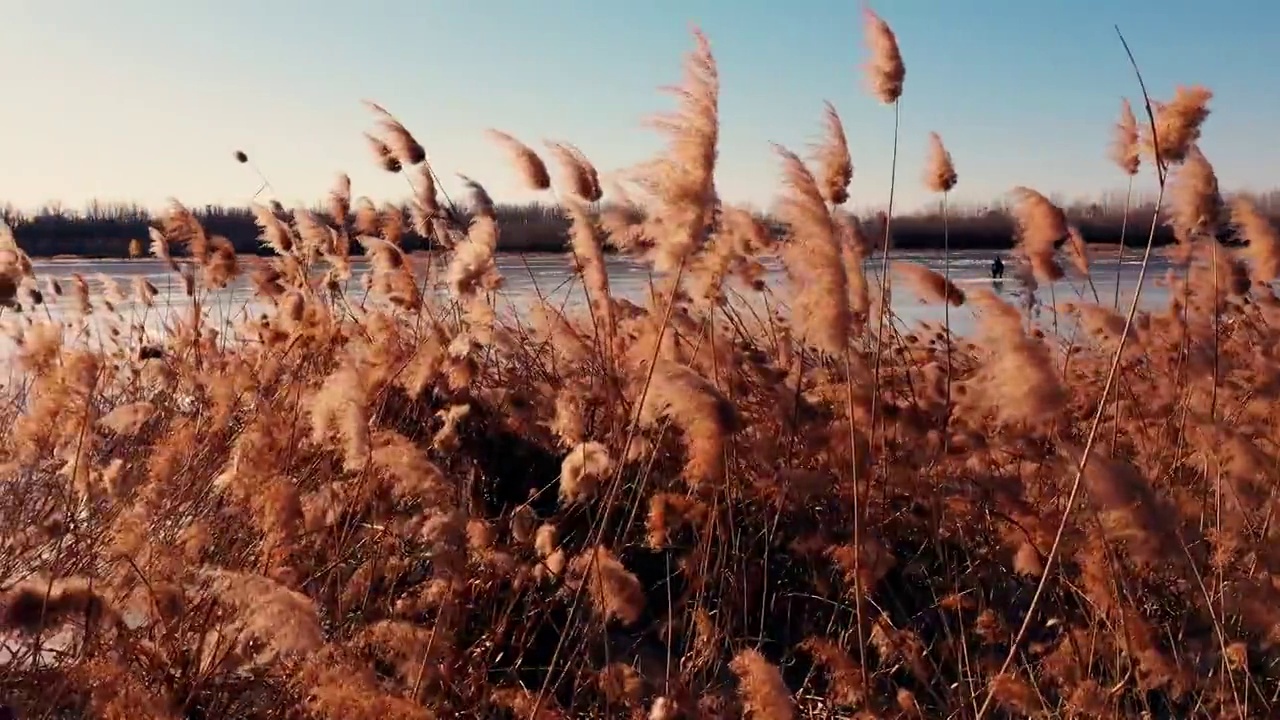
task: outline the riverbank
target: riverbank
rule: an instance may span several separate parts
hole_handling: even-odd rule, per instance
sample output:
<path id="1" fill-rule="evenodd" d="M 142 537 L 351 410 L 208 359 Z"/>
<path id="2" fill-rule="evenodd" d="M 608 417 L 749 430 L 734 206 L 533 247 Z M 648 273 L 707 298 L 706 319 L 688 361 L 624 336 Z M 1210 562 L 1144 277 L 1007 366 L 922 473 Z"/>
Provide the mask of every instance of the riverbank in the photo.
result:
<path id="1" fill-rule="evenodd" d="M 100 209 L 76 214 L 50 212 L 28 215 L 15 214 L 7 218 L 24 250 L 32 257 L 126 258 L 145 248 L 153 216 L 138 207 Z M 896 216 L 892 222 L 892 248 L 919 250 L 941 249 L 948 245 L 955 250 L 998 250 L 1012 247 L 1015 231 L 1012 219 L 1004 212 L 994 210 L 981 213 L 961 212 L 950 217 L 945 225 L 940 214 Z M 500 229 L 499 252 L 560 252 L 566 248 L 568 222 L 557 208 L 539 205 L 499 205 L 497 211 Z M 1123 235 L 1127 246 L 1144 245 L 1150 225 L 1151 208 L 1132 209 L 1126 231 L 1123 213 L 1098 214 L 1095 210 L 1067 211 L 1071 220 L 1090 244 L 1117 244 Z M 259 230 L 247 208 L 209 206 L 191 209 L 209 233 L 226 237 L 241 254 L 267 254 L 259 241 Z M 862 230 L 870 238 L 883 238 L 883 220 L 877 215 L 861 219 Z M 426 247 L 424 240 L 407 228 L 402 244 L 411 251 Z M 1157 244 L 1165 244 L 1174 240 L 1170 229 L 1162 226 L 1157 231 Z"/>

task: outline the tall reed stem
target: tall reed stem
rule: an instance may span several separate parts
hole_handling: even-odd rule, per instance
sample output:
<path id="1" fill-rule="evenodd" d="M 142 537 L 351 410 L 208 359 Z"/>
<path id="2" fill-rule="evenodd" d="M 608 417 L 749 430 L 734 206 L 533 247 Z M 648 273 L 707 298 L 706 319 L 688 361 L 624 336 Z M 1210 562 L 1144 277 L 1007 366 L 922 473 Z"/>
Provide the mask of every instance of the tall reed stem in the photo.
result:
<path id="1" fill-rule="evenodd" d="M 1040 579 L 1022 623 L 1010 646 L 1009 652 L 996 675 L 1001 675 L 1006 672 L 1016 656 L 1030 626 L 1052 572 L 1056 567 L 1058 552 L 1067 524 L 1071 516 L 1094 445 L 1096 436 L 1106 404 L 1119 373 L 1120 361 L 1131 331 L 1148 268 L 1158 221 L 1158 210 L 1162 203 L 1165 192 L 1165 181 L 1162 173 L 1156 204 L 1157 212 L 1152 221 L 1133 298 L 1129 306 L 1124 327 L 1111 362 L 1101 395 L 1102 399 L 1096 409 L 1078 467 L 1066 500 L 1064 513 L 1047 556 Z M 986 699 L 978 711 L 977 720 L 982 720 L 989 709 L 995 695 L 994 691 L 988 691 Z"/>
<path id="2" fill-rule="evenodd" d="M 874 442 L 880 407 L 880 387 L 883 351 L 885 321 L 889 314 L 888 302 L 889 294 L 889 248 L 891 240 L 891 228 L 896 181 L 896 168 L 898 152 L 900 121 L 900 100 L 895 100 L 894 105 L 894 126 L 889 199 L 885 218 L 881 260 L 879 316 L 877 324 L 873 386 L 874 390 L 871 403 L 871 429 L 872 447 L 874 452 Z"/>
<path id="3" fill-rule="evenodd" d="M 943 431 L 944 451 L 947 446 L 947 434 L 952 408 L 952 391 L 953 369 L 952 359 L 953 348 L 950 318 L 950 299 L 949 295 L 951 286 L 950 261 L 948 203 L 949 192 L 943 192 L 942 197 L 942 210 L 944 250 L 944 284 L 947 294 L 943 302 L 945 339 L 947 344 L 946 363 L 945 412 Z"/>
<path id="4" fill-rule="evenodd" d="M 889 199 L 886 213 L 881 263 L 879 316 L 877 326 L 873 388 L 871 404 L 871 425 L 868 435 L 870 441 L 868 451 L 874 454 L 881 392 L 880 385 L 885 321 L 889 314 L 888 303 L 888 285 L 889 251 L 894 194 L 896 187 L 896 169 L 899 139 L 900 119 L 900 99 L 894 101 L 894 126 Z M 854 488 L 854 572 L 856 581 L 860 585 L 862 554 L 862 541 L 861 532 L 866 505 L 861 500 L 861 491 L 855 479 Z M 863 644 L 862 631 L 863 621 L 861 587 L 855 587 L 855 611 L 860 657 Z M 871 481 L 874 476 L 873 471 L 867 478 L 867 502 L 871 501 Z M 865 686 L 865 662 L 860 662 Z M 846 362 L 846 370 L 851 372 L 851 364 Z M 852 383 L 851 375 L 846 382 Z M 846 349 L 846 361 L 849 354 Z"/>
<path id="5" fill-rule="evenodd" d="M 1136 62 L 1124 38 L 1119 36 L 1132 63 L 1142 89 L 1151 131 L 1159 188 L 1153 217 L 1134 294 L 1129 306 L 1124 327 L 1119 339 L 1080 459 L 1079 464 L 1066 499 L 1063 516 L 1059 523 L 1040 578 L 1022 622 L 996 675 L 1001 676 L 1009 669 L 1032 622 L 1057 561 L 1058 553 L 1066 527 L 1072 516 L 1084 474 L 1089 462 L 1108 397 L 1118 377 L 1120 362 L 1131 331 L 1149 264 L 1161 207 L 1167 186 L 1167 167 L 1160 156 L 1157 129 L 1152 105 Z M 994 688 L 989 691 L 977 714 L 976 720 L 982 720 L 991 707 L 995 694 Z M 1219 622 L 1214 617 L 1214 626 L 1225 657 L 1226 646 Z M 1192 571 L 1206 598 L 1208 594 L 1192 561 Z M 1233 676 L 1229 675 L 1234 696 L 1236 690 Z M 1238 710 L 1241 704 L 1237 695 L 1235 699 Z M 1184 545 L 1184 552 L 1189 553 Z"/>
<path id="6" fill-rule="evenodd" d="M 1119 310 L 1120 290 L 1121 286 L 1124 254 L 1128 219 L 1131 203 L 1134 180 L 1134 176 L 1130 175 L 1129 178 L 1122 218 L 1122 225 L 1116 264 L 1116 282 L 1114 292 L 1113 308 Z"/>
<path id="7" fill-rule="evenodd" d="M 1134 176 L 1130 174 L 1122 217 L 1122 225 L 1116 267 L 1116 280 L 1114 292 L 1113 308 L 1118 311 L 1123 269 L 1123 259 L 1127 230 L 1127 223 L 1131 207 L 1132 194 L 1134 181 Z M 1120 423 L 1119 404 L 1120 391 L 1119 384 L 1117 384 L 1112 395 L 1113 417 L 1113 448 L 1119 432 Z M 1154 215 L 1158 217 L 1159 212 L 1158 207 Z"/>

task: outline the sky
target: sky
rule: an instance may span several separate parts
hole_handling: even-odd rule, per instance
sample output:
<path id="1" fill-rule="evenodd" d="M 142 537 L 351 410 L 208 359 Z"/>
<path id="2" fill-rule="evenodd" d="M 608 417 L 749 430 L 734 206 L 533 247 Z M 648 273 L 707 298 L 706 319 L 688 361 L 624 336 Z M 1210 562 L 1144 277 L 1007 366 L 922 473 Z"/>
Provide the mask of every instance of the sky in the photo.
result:
<path id="1" fill-rule="evenodd" d="M 706 32 L 721 73 L 721 134 L 716 184 L 723 199 L 768 208 L 780 188 L 775 142 L 804 154 L 820 138 L 823 100 L 832 102 L 843 119 L 855 167 L 852 191 L 854 209 L 882 208 L 889 199 L 895 115 L 867 92 L 860 0 L 367 0 L 364 4 L 319 0 L 0 0 L 0 203 L 28 209 L 54 201 L 74 210 L 93 200 L 159 207 L 171 196 L 189 205 L 246 203 L 261 184 L 250 169 L 233 161 L 234 150 L 247 151 L 285 205 L 320 201 L 340 171 L 350 174 L 354 193 L 380 201 L 404 199 L 408 186 L 375 165 L 361 134 L 374 126 L 362 99 L 375 100 L 396 115 L 425 146 L 450 195 L 461 194 L 458 172 L 476 178 L 499 201 L 551 200 L 524 190 L 502 150 L 484 134 L 498 128 L 539 149 L 545 140 L 572 141 L 607 175 L 658 153 L 663 141 L 643 120 L 674 105 L 659 87 L 678 83 L 694 25 Z M 872 5 L 896 32 L 907 69 L 901 114 L 895 207 L 909 212 L 935 203 L 921 183 L 929 131 L 940 132 L 958 168 L 954 203 L 984 206 L 1021 184 L 1070 202 L 1125 190 L 1125 177 L 1107 160 L 1107 148 L 1122 96 L 1140 106 L 1141 92 L 1113 26 L 1124 31 L 1155 99 L 1171 97 L 1176 84 L 1203 84 L 1215 93 L 1202 145 L 1226 190 L 1274 188 L 1280 166 L 1280 2 L 1229 0 L 1216 6 L 1194 0 L 879 0 Z M 1145 169 L 1138 191 L 1154 189 L 1153 175 Z"/>

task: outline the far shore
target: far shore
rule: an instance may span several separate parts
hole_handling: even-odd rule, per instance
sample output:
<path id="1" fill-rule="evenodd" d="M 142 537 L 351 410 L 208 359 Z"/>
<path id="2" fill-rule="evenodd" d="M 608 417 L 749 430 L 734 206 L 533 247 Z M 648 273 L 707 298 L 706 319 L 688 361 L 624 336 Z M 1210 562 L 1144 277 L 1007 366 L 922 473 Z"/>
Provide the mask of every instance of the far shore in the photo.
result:
<path id="1" fill-rule="evenodd" d="M 146 251 L 152 219 L 146 212 L 136 208 L 108 209 L 89 214 L 47 213 L 30 216 L 12 215 L 6 218 L 22 248 L 30 257 L 47 259 L 126 258 Z M 941 215 L 909 215 L 892 218 L 890 248 L 903 249 L 1002 250 L 1012 248 L 1017 231 L 1011 218 L 1001 210 L 956 212 L 944 223 Z M 535 206 L 498 206 L 499 234 L 498 252 L 565 252 L 568 223 L 555 207 Z M 1123 213 L 1090 208 L 1067 209 L 1068 218 L 1090 245 L 1117 250 L 1123 235 L 1125 248 L 1144 247 L 1150 232 L 1151 209 L 1133 208 L 1126 224 Z M 270 254 L 259 241 L 259 230 L 247 209 L 209 207 L 192 210 L 208 234 L 226 237 L 241 255 Z M 883 215 L 870 215 L 860 219 L 861 230 L 877 248 L 884 238 Z M 430 245 L 407 229 L 400 243 L 409 251 L 423 251 Z M 1163 224 L 1156 227 L 1155 244 L 1163 245 L 1173 241 L 1171 230 Z"/>

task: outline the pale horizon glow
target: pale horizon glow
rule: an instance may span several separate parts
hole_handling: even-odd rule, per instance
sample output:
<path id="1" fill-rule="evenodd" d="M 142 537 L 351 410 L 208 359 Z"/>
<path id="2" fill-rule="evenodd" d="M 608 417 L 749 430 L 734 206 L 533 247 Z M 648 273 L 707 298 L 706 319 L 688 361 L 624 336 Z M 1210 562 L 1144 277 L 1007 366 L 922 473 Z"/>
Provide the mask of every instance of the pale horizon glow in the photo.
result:
<path id="1" fill-rule="evenodd" d="M 500 128 L 542 152 L 544 140 L 566 140 L 580 147 L 605 175 L 644 160 L 660 148 L 661 138 L 642 122 L 673 104 L 658 88 L 678 83 L 693 24 L 707 33 L 721 73 L 721 139 L 716 183 L 724 200 L 768 208 L 780 187 L 774 141 L 803 154 L 820 137 L 823 100 L 831 100 L 843 118 L 855 166 L 852 209 L 884 208 L 889 196 L 894 112 L 867 94 L 861 65 L 866 61 L 859 2 L 718 0 L 640 4 L 586 0 L 423 2 L 385 0 L 362 6 L 295 0 L 172 3 L 146 0 L 40 2 L 17 0 L 6 7 L 0 29 L 0 66 L 7 70 L 0 134 L 0 204 L 29 210 L 54 202 L 76 210 L 95 200 L 157 208 L 172 196 L 190 206 L 246 204 L 260 183 L 231 153 L 243 149 L 266 174 L 284 205 L 312 204 L 324 197 L 339 172 L 350 174 L 354 193 L 380 201 L 406 198 L 406 182 L 377 168 L 360 134 L 373 126 L 363 99 L 375 100 L 397 115 L 425 146 L 450 196 L 462 195 L 458 172 L 478 179 L 498 202 L 554 201 L 524 190 L 502 150 L 484 134 Z M 920 181 L 930 130 L 941 134 L 957 165 L 956 205 L 987 205 L 1021 184 L 1070 202 L 1124 192 L 1125 178 L 1106 156 L 1121 97 L 1129 97 L 1142 120 L 1140 90 L 1112 25 L 1124 30 L 1155 99 L 1169 98 L 1177 84 L 1202 84 L 1215 92 L 1202 144 L 1225 190 L 1267 191 L 1280 184 L 1269 172 L 1280 165 L 1280 146 L 1267 138 L 1280 124 L 1280 101 L 1274 92 L 1280 5 L 1244 0 L 1213 10 L 1190 0 L 1107 2 L 1092 0 L 934 2 L 930 0 L 881 0 L 873 5 L 896 32 L 907 67 L 894 209 L 909 213 L 935 203 Z M 1144 167 L 1135 192 L 1151 195 L 1155 177 Z"/>

